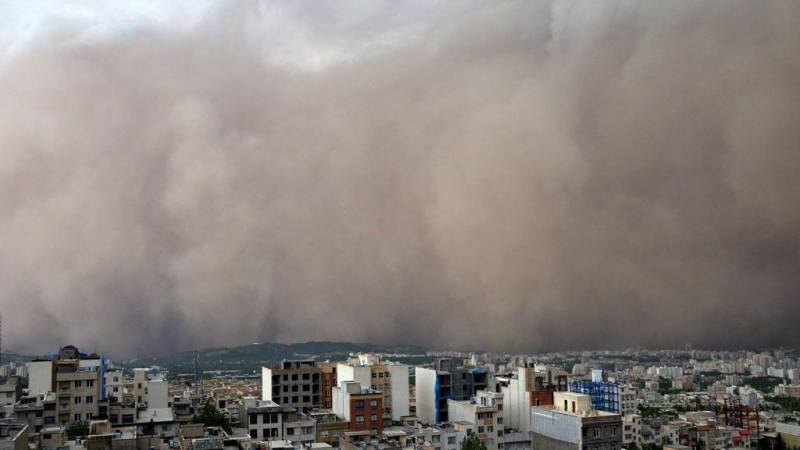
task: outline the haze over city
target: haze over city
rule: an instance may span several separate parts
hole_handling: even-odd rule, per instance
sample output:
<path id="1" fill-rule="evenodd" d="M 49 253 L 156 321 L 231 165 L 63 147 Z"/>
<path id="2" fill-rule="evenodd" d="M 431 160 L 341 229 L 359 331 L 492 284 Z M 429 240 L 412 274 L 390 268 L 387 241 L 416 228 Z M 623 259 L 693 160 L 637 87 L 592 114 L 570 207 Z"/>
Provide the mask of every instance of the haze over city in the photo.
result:
<path id="1" fill-rule="evenodd" d="M 3 314 L 3 348 L 26 354 L 49 352 L 66 343 L 126 357 L 253 342 L 342 341 L 421 345 L 437 349 L 512 351 L 646 347 L 754 348 L 798 345 L 800 265 L 800 1 L 469 1 L 205 2 L 127 2 L 101 7 L 88 2 L 37 3 L 0 1 L 0 152 L 0 309 Z"/>

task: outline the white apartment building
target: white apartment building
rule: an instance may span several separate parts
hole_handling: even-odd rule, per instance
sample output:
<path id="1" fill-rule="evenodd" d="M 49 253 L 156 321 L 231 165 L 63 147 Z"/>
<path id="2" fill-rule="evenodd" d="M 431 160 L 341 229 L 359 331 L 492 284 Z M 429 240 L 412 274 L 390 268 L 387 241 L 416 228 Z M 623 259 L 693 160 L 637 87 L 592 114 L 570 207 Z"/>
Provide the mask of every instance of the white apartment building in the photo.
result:
<path id="1" fill-rule="evenodd" d="M 384 419 L 393 422 L 400 422 L 402 418 L 410 415 L 410 403 L 409 386 L 410 370 L 408 365 L 390 362 L 381 362 L 377 356 L 362 354 L 355 358 L 351 358 L 346 364 L 340 363 L 336 367 L 337 382 L 346 381 L 356 381 L 363 387 L 369 387 L 383 393 Z"/>
<path id="2" fill-rule="evenodd" d="M 496 422 L 496 406 L 482 405 L 475 401 L 464 401 L 448 400 L 448 407 L 449 421 L 454 424 L 471 424 L 476 434 L 481 441 L 485 443 L 487 450 L 497 450 L 503 448 L 502 443 L 498 443 L 498 426 Z"/>

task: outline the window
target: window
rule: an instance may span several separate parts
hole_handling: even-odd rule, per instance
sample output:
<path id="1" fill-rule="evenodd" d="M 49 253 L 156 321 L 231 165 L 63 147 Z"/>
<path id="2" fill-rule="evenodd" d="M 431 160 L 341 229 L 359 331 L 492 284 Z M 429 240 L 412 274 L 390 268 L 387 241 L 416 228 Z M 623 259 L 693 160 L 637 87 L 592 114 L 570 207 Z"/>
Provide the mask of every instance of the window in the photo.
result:
<path id="1" fill-rule="evenodd" d="M 257 429 L 252 429 L 251 431 L 250 429 L 250 434 L 251 438 L 257 438 Z"/>
<path id="2" fill-rule="evenodd" d="M 310 396 L 306 395 L 302 397 L 304 403 L 306 403 L 310 402 Z"/>
<path id="3" fill-rule="evenodd" d="M 359 409 L 363 409 L 365 405 L 364 401 L 362 400 L 357 400 L 355 403 L 355 408 Z"/>
<path id="4" fill-rule="evenodd" d="M 295 434 L 295 428 L 293 427 L 287 427 L 286 432 L 287 435 L 291 436 Z"/>
<path id="5" fill-rule="evenodd" d="M 292 396 L 292 403 L 298 403 L 299 399 L 298 401 L 298 396 Z"/>
<path id="6" fill-rule="evenodd" d="M 373 399 L 374 400 L 370 400 L 370 407 L 374 408 L 377 407 L 377 400 Z"/>
<path id="7" fill-rule="evenodd" d="M 299 390 L 299 386 L 297 385 L 292 385 L 291 387 L 291 391 L 294 392 L 298 392 Z"/>
<path id="8" fill-rule="evenodd" d="M 257 417 L 259 417 L 255 414 L 250 414 L 249 417 L 249 423 L 252 424 L 257 424 Z"/>
<path id="9" fill-rule="evenodd" d="M 74 414 L 74 420 L 76 421 L 80 421 L 81 419 L 81 415 L 79 414 Z"/>
<path id="10" fill-rule="evenodd" d="M 288 374 L 284 374 L 282 378 L 283 378 L 283 381 L 288 381 L 289 377 L 288 379 Z"/>
<path id="11" fill-rule="evenodd" d="M 89 387 L 93 387 L 94 385 L 94 380 L 87 380 L 87 386 Z"/>
<path id="12" fill-rule="evenodd" d="M 74 387 L 79 388 L 81 387 L 81 381 L 79 380 L 75 380 L 74 383 Z"/>
<path id="13" fill-rule="evenodd" d="M 86 396 L 86 400 L 85 400 L 87 404 L 89 404 L 93 403 L 93 396 Z"/>
<path id="14" fill-rule="evenodd" d="M 142 383 L 138 383 L 137 386 L 138 389 L 142 389 Z"/>
<path id="15" fill-rule="evenodd" d="M 614 437 L 617 435 L 617 426 L 612 426 L 611 428 L 610 426 L 609 436 Z"/>
<path id="16" fill-rule="evenodd" d="M 287 392 L 289 391 L 289 386 L 287 385 L 283 385 L 282 388 L 282 392 L 286 393 Z"/>
<path id="17" fill-rule="evenodd" d="M 592 437 L 595 438 L 599 438 L 600 436 L 600 429 L 598 428 L 593 428 L 592 431 Z"/>
<path id="18" fill-rule="evenodd" d="M 357 415 L 355 418 L 355 422 L 358 424 L 363 424 L 365 420 L 363 415 Z"/>
<path id="19" fill-rule="evenodd" d="M 298 375 L 297 373 L 293 373 L 292 375 L 291 373 L 291 380 L 293 381 L 297 381 L 298 379 Z"/>
<path id="20" fill-rule="evenodd" d="M 483 426 L 479 426 L 478 429 L 478 433 L 481 434 L 485 432 L 485 427 Z"/>
<path id="21" fill-rule="evenodd" d="M 306 384 L 302 386 L 302 390 L 305 392 L 311 391 L 310 390 L 310 385 Z"/>
<path id="22" fill-rule="evenodd" d="M 499 424 L 503 424 L 503 417 L 498 417 L 497 419 L 497 423 Z"/>
<path id="23" fill-rule="evenodd" d="M 327 438 L 329 436 L 329 432 L 327 430 L 324 430 L 320 431 L 320 437 L 325 438 Z"/>
<path id="24" fill-rule="evenodd" d="M 310 374 L 308 373 L 303 373 L 302 376 L 302 380 L 309 380 L 310 378 Z"/>
<path id="25" fill-rule="evenodd" d="M 80 404 L 81 402 L 81 397 L 76 397 L 78 396 L 74 397 L 74 403 L 76 404 Z"/>
<path id="26" fill-rule="evenodd" d="M 453 436 L 449 436 L 448 439 L 448 445 L 455 445 L 456 441 L 456 438 Z"/>
<path id="27" fill-rule="evenodd" d="M 283 397 L 283 402 L 284 404 L 288 404 L 289 402 L 289 397 Z"/>
<path id="28" fill-rule="evenodd" d="M 503 404 L 501 403 L 499 404 L 497 404 L 497 410 L 499 411 L 503 411 Z"/>
<path id="29" fill-rule="evenodd" d="M 115 382 L 119 382 L 119 377 L 113 377 L 113 381 Z"/>
<path id="30" fill-rule="evenodd" d="M 487 427 L 487 432 L 491 433 L 492 432 L 494 431 L 494 427 L 490 425 L 490 426 Z"/>
<path id="31" fill-rule="evenodd" d="M 302 433 L 305 434 L 313 434 L 314 432 L 314 427 L 302 427 Z"/>
<path id="32" fill-rule="evenodd" d="M 377 422 L 378 420 L 378 416 L 374 414 L 373 413 L 370 417 L 371 422 Z"/>
<path id="33" fill-rule="evenodd" d="M 262 437 L 265 438 L 269 438 L 270 436 L 269 437 L 270 430 L 268 428 L 264 428 L 263 430 L 262 428 Z"/>

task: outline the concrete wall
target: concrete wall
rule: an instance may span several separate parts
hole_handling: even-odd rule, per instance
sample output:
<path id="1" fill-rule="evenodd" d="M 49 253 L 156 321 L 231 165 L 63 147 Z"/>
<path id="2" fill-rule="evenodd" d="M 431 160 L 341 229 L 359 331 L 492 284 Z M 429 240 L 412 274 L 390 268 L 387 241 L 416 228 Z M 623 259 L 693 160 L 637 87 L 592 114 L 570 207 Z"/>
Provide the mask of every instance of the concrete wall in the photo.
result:
<path id="1" fill-rule="evenodd" d="M 553 410 L 548 410 L 534 407 L 532 411 L 532 432 L 536 435 L 540 435 L 561 441 L 577 444 L 581 444 L 582 432 L 582 425 L 580 417 L 563 413 Z"/>
<path id="2" fill-rule="evenodd" d="M 561 441 L 545 436 L 537 434 L 533 434 L 531 442 L 532 450 L 578 450 L 581 448 L 578 444 Z"/>
<path id="3" fill-rule="evenodd" d="M 148 381 L 147 400 L 148 408 L 168 408 L 170 407 L 168 399 L 168 382 L 162 378 L 156 378 Z"/>
<path id="4" fill-rule="evenodd" d="M 369 366 L 353 366 L 346 364 L 337 364 L 337 383 L 341 386 L 343 382 L 350 381 L 356 381 L 363 387 L 369 387 L 372 385 L 371 370 Z"/>
<path id="5" fill-rule="evenodd" d="M 266 367 L 262 367 L 262 393 L 261 400 L 269 400 L 278 401 L 272 399 L 272 370 Z"/>
<path id="6" fill-rule="evenodd" d="M 31 361 L 28 368 L 29 376 L 29 392 L 32 396 L 52 391 L 53 378 L 53 370 L 52 361 Z"/>
<path id="7" fill-rule="evenodd" d="M 436 421 L 435 390 L 437 375 L 437 370 L 419 367 L 415 367 L 416 391 L 416 414 L 421 422 L 434 425 Z"/>
<path id="8" fill-rule="evenodd" d="M 389 370 L 391 378 L 391 397 L 392 421 L 400 421 L 401 417 L 410 415 L 409 386 L 409 366 L 404 364 L 389 365 Z"/>
<path id="9" fill-rule="evenodd" d="M 529 432 L 531 428 L 530 423 L 531 400 L 530 396 L 525 389 L 525 384 L 518 379 L 511 379 L 508 386 L 502 389 L 504 401 L 504 423 L 505 427 L 517 430 L 523 432 Z"/>

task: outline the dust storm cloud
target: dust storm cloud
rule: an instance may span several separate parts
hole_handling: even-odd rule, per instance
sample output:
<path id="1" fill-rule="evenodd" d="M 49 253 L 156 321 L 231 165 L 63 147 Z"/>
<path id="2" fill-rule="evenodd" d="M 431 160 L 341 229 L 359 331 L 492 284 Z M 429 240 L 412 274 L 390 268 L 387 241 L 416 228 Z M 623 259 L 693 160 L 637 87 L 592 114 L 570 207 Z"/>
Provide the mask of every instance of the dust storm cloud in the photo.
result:
<path id="1" fill-rule="evenodd" d="M 550 2 L 373 3 L 220 2 L 190 26 L 179 28 L 154 24 L 94 35 L 77 23 L 51 21 L 24 45 L 6 53 L 0 64 L 0 296 L 7 349 L 45 352 L 65 342 L 127 356 L 259 341 L 351 340 L 471 349 L 527 351 L 571 348 L 796 345 L 800 308 L 800 3 L 791 1 L 607 2 L 558 0 Z"/>

